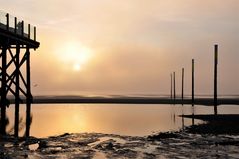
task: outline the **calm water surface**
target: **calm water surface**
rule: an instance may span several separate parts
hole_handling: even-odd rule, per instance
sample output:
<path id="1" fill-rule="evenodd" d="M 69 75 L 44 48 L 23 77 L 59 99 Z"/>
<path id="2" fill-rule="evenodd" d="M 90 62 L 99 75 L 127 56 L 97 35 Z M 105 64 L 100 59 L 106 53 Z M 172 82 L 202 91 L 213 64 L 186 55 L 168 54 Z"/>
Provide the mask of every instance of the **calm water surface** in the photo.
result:
<path id="1" fill-rule="evenodd" d="M 192 119 L 183 119 L 177 115 L 188 114 L 192 114 L 193 110 L 191 105 L 150 105 L 142 104 L 143 105 L 122 104 L 34 104 L 32 106 L 32 113 L 31 136 L 40 137 L 44 137 L 62 134 L 67 132 L 70 133 L 93 132 L 124 135 L 141 136 L 152 134 L 154 132 L 162 132 L 172 130 L 178 130 L 185 126 L 192 125 Z M 239 106 L 218 106 L 219 113 L 228 114 L 232 113 L 234 114 L 239 112 Z M 213 107 L 196 105 L 194 108 L 194 114 L 208 114 L 213 113 Z M 7 128 L 11 132 L 14 122 L 14 107 L 12 105 L 7 111 L 10 123 Z M 22 106 L 20 110 L 21 116 L 25 123 L 25 106 Z M 24 123 L 22 129 L 20 134 L 24 135 Z M 195 124 L 203 122 L 201 121 L 195 120 Z"/>

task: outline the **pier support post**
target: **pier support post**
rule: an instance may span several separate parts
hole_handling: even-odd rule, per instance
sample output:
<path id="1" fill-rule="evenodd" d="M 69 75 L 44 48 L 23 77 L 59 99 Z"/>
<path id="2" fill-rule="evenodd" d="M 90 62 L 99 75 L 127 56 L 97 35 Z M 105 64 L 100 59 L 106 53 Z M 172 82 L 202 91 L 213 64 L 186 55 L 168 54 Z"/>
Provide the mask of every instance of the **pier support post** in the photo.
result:
<path id="1" fill-rule="evenodd" d="M 1 77 L 1 115 L 0 130 L 0 134 L 2 135 L 6 135 L 6 114 L 7 98 L 7 80 L 6 82 L 7 74 L 7 46 L 5 43 L 2 47 L 2 51 L 1 55 L 2 61 L 1 72 L 2 70 Z"/>
<path id="2" fill-rule="evenodd" d="M 19 61 L 20 53 L 20 45 L 16 45 L 15 65 L 16 66 L 15 73 L 15 115 L 14 132 L 14 136 L 17 137 L 19 136 L 19 112 L 20 96 L 20 91 L 19 93 L 20 85 L 19 79 L 20 69 L 20 59 Z"/>
<path id="3" fill-rule="evenodd" d="M 31 108 L 32 98 L 31 91 L 30 70 L 30 52 L 28 47 L 27 46 L 26 53 L 26 70 L 27 86 L 27 90 L 26 94 L 27 92 L 26 103 L 26 133 L 26 137 L 29 137 L 30 133 L 31 116 Z"/>

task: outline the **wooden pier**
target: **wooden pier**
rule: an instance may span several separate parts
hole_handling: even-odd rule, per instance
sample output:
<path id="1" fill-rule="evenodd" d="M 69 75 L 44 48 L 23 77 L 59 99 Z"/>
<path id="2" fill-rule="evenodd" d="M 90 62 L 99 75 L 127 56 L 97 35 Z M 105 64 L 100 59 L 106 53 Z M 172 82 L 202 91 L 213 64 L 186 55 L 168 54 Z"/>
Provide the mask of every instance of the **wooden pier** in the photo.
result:
<path id="1" fill-rule="evenodd" d="M 40 44 L 36 39 L 36 27 L 26 23 L 22 20 L 18 20 L 17 17 L 10 16 L 8 13 L 0 12 L 0 57 L 1 61 L 0 72 L 0 83 L 1 81 L 0 90 L 0 94 L 1 98 L 0 103 L 1 109 L 0 132 L 1 135 L 6 135 L 6 128 L 7 124 L 6 119 L 6 108 L 9 106 L 10 102 L 7 98 L 7 96 L 12 95 L 15 99 L 15 112 L 14 135 L 18 138 L 19 124 L 19 105 L 25 100 L 26 106 L 26 130 L 25 135 L 29 136 L 30 131 L 31 115 L 31 104 L 33 100 L 32 98 L 31 91 L 30 65 L 30 49 L 36 50 Z M 20 98 L 24 96 L 25 99 Z"/>

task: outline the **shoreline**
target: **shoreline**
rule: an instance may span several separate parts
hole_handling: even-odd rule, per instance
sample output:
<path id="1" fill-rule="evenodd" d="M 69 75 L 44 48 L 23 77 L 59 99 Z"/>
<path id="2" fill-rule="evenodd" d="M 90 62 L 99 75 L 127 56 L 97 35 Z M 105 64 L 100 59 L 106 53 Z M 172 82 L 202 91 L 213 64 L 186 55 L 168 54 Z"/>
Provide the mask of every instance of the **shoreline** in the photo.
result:
<path id="1" fill-rule="evenodd" d="M 37 96 L 33 97 L 33 104 L 79 104 L 77 103 L 84 104 L 179 104 L 192 105 L 192 100 L 189 98 L 187 98 L 182 101 L 182 99 L 173 99 L 162 97 L 136 97 L 138 96 L 130 97 L 123 96 L 117 97 L 107 97 L 97 96 L 93 97 L 79 96 Z M 218 105 L 239 105 L 239 98 L 218 98 Z M 200 105 L 213 106 L 214 104 L 214 99 L 212 98 L 195 98 L 194 103 L 194 105 Z M 15 100 L 11 100 L 10 98 L 10 103 L 13 104 Z M 23 100 L 23 103 L 25 103 L 25 100 Z"/>

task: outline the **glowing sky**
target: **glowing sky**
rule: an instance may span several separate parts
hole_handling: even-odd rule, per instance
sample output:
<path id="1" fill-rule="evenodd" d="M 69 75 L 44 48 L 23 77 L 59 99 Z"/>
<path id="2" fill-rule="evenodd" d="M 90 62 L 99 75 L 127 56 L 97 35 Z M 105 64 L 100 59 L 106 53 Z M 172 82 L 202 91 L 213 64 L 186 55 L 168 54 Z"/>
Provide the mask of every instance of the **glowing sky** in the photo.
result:
<path id="1" fill-rule="evenodd" d="M 212 94 L 213 84 L 213 47 L 215 43 L 219 44 L 219 77 L 218 82 L 219 94 L 234 94 L 239 92 L 239 13 L 239 0 L 210 0 L 206 1 L 198 0 L 123 0 L 119 1 L 111 0 L 10 0 L 0 0 L 1 10 L 22 18 L 37 26 L 37 37 L 41 44 L 40 48 L 32 55 L 32 76 L 33 94 L 137 94 L 168 94 L 170 86 L 170 73 L 176 70 L 178 94 L 181 87 L 181 67 L 185 68 L 186 93 L 190 94 L 191 80 L 191 59 L 195 57 L 196 89 L 196 94 Z"/>

